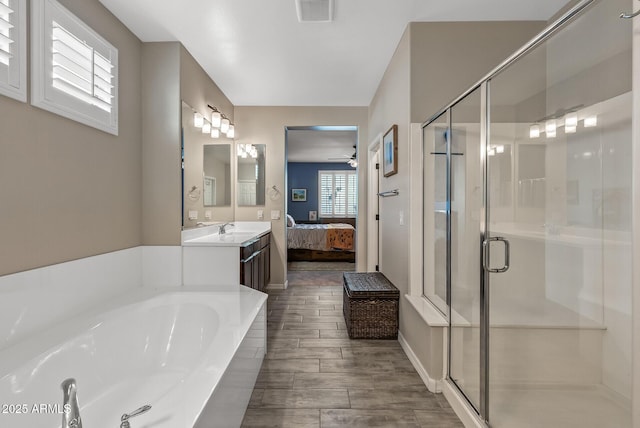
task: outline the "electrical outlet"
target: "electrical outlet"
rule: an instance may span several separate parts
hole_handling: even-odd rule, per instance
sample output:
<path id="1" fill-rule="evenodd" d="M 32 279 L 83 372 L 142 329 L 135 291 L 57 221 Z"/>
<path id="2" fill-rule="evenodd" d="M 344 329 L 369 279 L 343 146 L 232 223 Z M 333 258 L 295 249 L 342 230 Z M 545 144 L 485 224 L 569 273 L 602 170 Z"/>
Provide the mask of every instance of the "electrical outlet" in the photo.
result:
<path id="1" fill-rule="evenodd" d="M 190 210 L 188 214 L 189 221 L 190 220 L 197 220 L 198 216 L 198 211 L 194 210 Z"/>
<path id="2" fill-rule="evenodd" d="M 210 210 L 206 210 L 208 211 L 205 211 L 205 219 L 211 220 L 210 219 L 212 218 L 212 214 Z"/>
<path id="3" fill-rule="evenodd" d="M 258 210 L 257 213 L 257 219 L 259 220 L 263 220 L 264 218 L 264 210 Z"/>
<path id="4" fill-rule="evenodd" d="M 280 218 L 280 210 L 272 210 L 271 213 L 271 220 L 279 220 Z"/>
<path id="5" fill-rule="evenodd" d="M 400 226 L 404 226 L 405 221 L 404 220 L 404 211 L 400 211 L 399 214 L 399 224 Z"/>

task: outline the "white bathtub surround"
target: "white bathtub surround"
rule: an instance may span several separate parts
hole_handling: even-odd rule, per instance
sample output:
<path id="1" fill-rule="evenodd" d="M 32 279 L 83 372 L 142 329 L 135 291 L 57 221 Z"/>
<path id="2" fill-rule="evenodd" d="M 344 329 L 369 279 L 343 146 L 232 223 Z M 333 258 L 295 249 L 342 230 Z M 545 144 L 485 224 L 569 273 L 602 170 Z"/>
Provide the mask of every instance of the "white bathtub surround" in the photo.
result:
<path id="1" fill-rule="evenodd" d="M 141 258 L 142 254 L 140 247 L 128 249 L 54 265 L 0 277 L 0 350 L 16 343 L 47 326 L 74 317 L 101 302 L 140 287 L 142 282 Z"/>
<path id="2" fill-rule="evenodd" d="M 157 287 L 175 287 L 182 284 L 182 252 L 180 246 L 142 246 L 142 283 L 144 287 L 156 288 Z"/>
<path id="3" fill-rule="evenodd" d="M 181 287 L 182 268 L 181 247 L 177 246 L 154 247 L 150 246 L 141 246 L 71 261 L 4 276 L 0 276 L 0 350 L 5 348 L 52 324 L 72 318 L 116 296 L 143 287 L 155 288 L 160 287 Z"/>
<path id="4" fill-rule="evenodd" d="M 119 426 L 120 416 L 146 404 L 153 406 L 150 411 L 136 418 L 138 425 L 170 428 L 229 426 L 239 426 L 246 407 L 266 349 L 265 294 L 244 287 L 232 286 L 212 292 L 204 288 L 183 288 L 179 291 L 139 289 L 114 299 L 93 311 L 40 332 L 0 353 L 0 403 L 62 404 L 62 392 L 59 385 L 66 377 L 76 378 L 82 418 L 85 426 L 106 427 Z M 16 427 L 59 426 L 60 414 L 30 413 L 21 415 L 1 414 L 2 425 Z M 225 412 L 218 412 L 220 403 L 224 404 Z"/>

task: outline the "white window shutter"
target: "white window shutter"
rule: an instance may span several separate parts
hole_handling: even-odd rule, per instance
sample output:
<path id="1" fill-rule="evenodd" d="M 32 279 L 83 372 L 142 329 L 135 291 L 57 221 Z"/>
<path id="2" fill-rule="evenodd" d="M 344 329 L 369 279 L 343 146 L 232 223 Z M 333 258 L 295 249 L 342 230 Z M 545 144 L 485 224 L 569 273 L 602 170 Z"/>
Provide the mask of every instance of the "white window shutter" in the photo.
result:
<path id="1" fill-rule="evenodd" d="M 16 99 L 20 101 L 26 102 L 26 0 L 0 0 L 0 94 Z"/>
<path id="2" fill-rule="evenodd" d="M 357 213 L 357 177 L 354 171 L 318 171 L 319 192 L 320 198 L 319 207 L 320 217 L 355 217 Z"/>
<path id="3" fill-rule="evenodd" d="M 117 135 L 118 131 L 118 50 L 55 0 L 32 0 L 32 104 L 36 106 L 92 127 Z"/>

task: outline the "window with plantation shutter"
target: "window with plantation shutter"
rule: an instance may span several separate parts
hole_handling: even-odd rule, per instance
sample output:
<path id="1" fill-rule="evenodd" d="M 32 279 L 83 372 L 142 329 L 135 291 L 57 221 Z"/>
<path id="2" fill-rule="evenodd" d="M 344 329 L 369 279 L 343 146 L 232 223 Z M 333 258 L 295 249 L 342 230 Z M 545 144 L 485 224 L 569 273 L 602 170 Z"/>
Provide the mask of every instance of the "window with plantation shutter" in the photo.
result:
<path id="1" fill-rule="evenodd" d="M 22 101 L 26 101 L 26 0 L 0 0 L 0 94 Z"/>
<path id="2" fill-rule="evenodd" d="M 55 0 L 34 0 L 32 19 L 33 42 L 32 61 L 34 65 L 32 99 L 34 105 L 71 119 L 116 135 L 118 134 L 118 83 L 118 51 L 98 34 Z"/>
<path id="3" fill-rule="evenodd" d="M 357 177 L 355 171 L 319 171 L 318 181 L 319 185 L 319 217 L 356 217 L 357 211 Z"/>

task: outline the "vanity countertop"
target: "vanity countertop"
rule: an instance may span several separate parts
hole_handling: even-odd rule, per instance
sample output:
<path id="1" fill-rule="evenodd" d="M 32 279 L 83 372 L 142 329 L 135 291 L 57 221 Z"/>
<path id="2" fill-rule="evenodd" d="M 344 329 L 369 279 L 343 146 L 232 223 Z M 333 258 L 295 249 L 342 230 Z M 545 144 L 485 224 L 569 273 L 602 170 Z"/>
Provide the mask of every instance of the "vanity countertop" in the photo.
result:
<path id="1" fill-rule="evenodd" d="M 208 246 L 231 247 L 239 247 L 244 243 L 253 239 L 260 235 L 271 231 L 271 222 L 233 222 L 233 226 L 230 225 L 226 227 L 227 232 L 221 235 L 218 233 L 219 227 L 222 223 L 182 231 L 182 246 Z"/>

